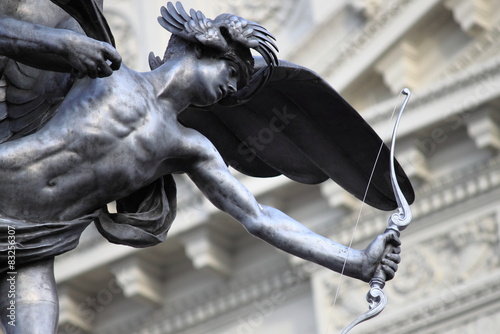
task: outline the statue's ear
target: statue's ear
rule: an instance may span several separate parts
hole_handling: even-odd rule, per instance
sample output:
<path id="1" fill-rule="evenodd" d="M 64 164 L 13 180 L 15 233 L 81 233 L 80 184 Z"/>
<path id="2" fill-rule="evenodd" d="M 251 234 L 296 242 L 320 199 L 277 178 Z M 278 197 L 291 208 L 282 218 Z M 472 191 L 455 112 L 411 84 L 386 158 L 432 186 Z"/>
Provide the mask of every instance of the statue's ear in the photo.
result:
<path id="1" fill-rule="evenodd" d="M 149 60 L 149 65 L 151 70 L 154 70 L 159 67 L 163 64 L 163 61 L 157 56 L 155 56 L 153 52 L 150 52 L 149 55 L 148 62 Z"/>

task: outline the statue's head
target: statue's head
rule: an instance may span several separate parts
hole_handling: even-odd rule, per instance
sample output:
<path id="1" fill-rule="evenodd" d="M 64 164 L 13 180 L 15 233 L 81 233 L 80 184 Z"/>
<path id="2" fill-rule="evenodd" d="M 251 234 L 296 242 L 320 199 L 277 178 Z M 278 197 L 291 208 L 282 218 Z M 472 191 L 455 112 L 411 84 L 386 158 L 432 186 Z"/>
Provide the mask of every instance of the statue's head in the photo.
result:
<path id="1" fill-rule="evenodd" d="M 237 44 L 227 50 L 223 51 L 197 43 L 191 42 L 173 34 L 170 39 L 162 61 L 163 62 L 178 58 L 183 58 L 187 53 L 194 54 L 199 58 L 207 58 L 216 60 L 220 59 L 227 60 L 234 64 L 237 72 L 238 80 L 237 90 L 241 89 L 248 85 L 254 71 L 254 59 L 249 49 Z"/>
<path id="2" fill-rule="evenodd" d="M 274 37 L 264 28 L 258 24 L 230 14 L 221 14 L 215 20 L 208 19 L 199 11 L 191 10 L 189 16 L 178 1 L 175 8 L 170 1 L 166 7 L 161 7 L 161 15 L 158 19 L 159 23 L 172 34 L 172 35 L 162 60 L 150 53 L 150 67 L 154 69 L 167 61 L 184 55 L 188 52 L 197 52 L 199 56 L 217 59 L 225 59 L 236 64 L 238 75 L 238 92 L 227 97 L 222 102 L 226 104 L 237 104 L 249 100 L 265 83 L 272 72 L 272 67 L 278 64 L 278 60 L 273 48 L 278 50 L 273 41 Z M 261 54 L 268 66 L 254 73 L 254 59 L 251 53 L 252 48 Z"/>

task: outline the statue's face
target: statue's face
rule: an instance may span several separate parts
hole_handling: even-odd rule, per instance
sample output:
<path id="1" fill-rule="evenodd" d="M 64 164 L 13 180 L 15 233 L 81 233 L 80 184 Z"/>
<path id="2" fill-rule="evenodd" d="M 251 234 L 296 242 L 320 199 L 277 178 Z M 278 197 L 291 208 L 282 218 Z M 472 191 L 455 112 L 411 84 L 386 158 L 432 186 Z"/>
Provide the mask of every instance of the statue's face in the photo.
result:
<path id="1" fill-rule="evenodd" d="M 197 106 L 206 106 L 214 104 L 229 94 L 235 93 L 237 89 L 238 78 L 237 65 L 232 61 L 225 59 L 202 58 L 198 60 L 197 64 L 193 70 L 196 71 L 195 76 L 196 80 L 192 88 L 196 91 L 194 91 L 192 103 Z"/>

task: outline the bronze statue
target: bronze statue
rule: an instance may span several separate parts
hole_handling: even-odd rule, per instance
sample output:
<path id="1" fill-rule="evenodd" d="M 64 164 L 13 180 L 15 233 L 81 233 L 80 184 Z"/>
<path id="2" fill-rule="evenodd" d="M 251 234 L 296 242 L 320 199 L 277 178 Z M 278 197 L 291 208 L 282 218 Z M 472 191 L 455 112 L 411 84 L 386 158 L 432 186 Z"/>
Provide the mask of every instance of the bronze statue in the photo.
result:
<path id="1" fill-rule="evenodd" d="M 283 174 L 302 183 L 316 183 L 332 178 L 356 196 L 381 209 L 391 210 L 397 206 L 388 177 L 388 149 L 384 147 L 381 154 L 387 161 L 375 169 L 376 180 L 368 193 L 364 194 L 372 167 L 367 160 L 376 157 L 381 140 L 356 112 L 328 85 L 309 70 L 277 59 L 272 35 L 260 25 L 226 13 L 211 21 L 195 10 L 188 15 L 179 3 L 162 8 L 161 25 L 173 34 L 163 59 L 150 55 L 151 72 L 139 73 L 121 64 L 118 54 L 109 44 L 91 39 L 96 38 L 112 43 L 112 37 L 94 0 L 56 1 L 66 12 L 53 5 L 43 20 L 12 16 L 12 9 L 18 6 L 45 6 L 49 2 L 19 0 L 0 3 L 0 40 L 6 101 L 0 108 L 0 185 L 0 265 L 1 320 L 7 333 L 51 333 L 57 329 L 57 298 L 53 272 L 53 258 L 76 247 L 81 232 L 94 221 L 100 232 L 112 242 L 144 248 L 164 241 L 175 214 L 175 185 L 171 174 L 185 173 L 214 205 L 234 217 L 253 235 L 287 252 L 340 272 L 345 263 L 344 274 L 369 282 L 380 263 L 387 279 L 394 277 L 400 259 L 398 237 L 393 231 L 377 236 L 365 250 L 354 250 L 316 234 L 278 210 L 261 205 L 229 172 L 227 164 L 252 176 L 265 177 Z M 16 279 L 16 327 L 9 325 L 7 295 L 11 278 Z M 81 63 L 72 61 L 76 48 L 66 46 L 76 38 L 84 42 L 89 54 Z M 413 201 L 413 190 L 403 171 L 397 166 L 398 176 L 409 201 Z M 41 34 L 23 40 L 27 27 L 34 23 Z M 118 214 L 108 213 L 105 205 L 117 200 Z M 15 269 L 8 266 L 8 250 L 15 250 Z M 32 81 L 35 72 L 45 84 L 41 89 Z M 249 51 L 253 48 L 263 56 L 256 61 Z M 7 238 L 11 229 L 15 229 L 15 242 Z M 383 254 L 387 243 L 395 246 L 391 252 Z M 90 16 L 99 18 L 90 24 L 84 19 Z M 38 38 L 51 33 L 55 40 Z M 83 36 L 75 18 L 89 37 Z M 10 29 L 19 29 L 19 34 L 9 34 Z M 48 59 L 38 57 L 37 50 Z"/>

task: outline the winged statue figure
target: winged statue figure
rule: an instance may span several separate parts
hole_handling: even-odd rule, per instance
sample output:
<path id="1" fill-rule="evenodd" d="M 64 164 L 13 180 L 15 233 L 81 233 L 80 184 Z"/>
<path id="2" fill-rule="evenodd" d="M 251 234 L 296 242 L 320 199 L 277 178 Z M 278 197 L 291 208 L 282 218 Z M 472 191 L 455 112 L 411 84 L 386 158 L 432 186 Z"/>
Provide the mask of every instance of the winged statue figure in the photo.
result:
<path id="1" fill-rule="evenodd" d="M 113 45 L 113 36 L 102 13 L 102 2 L 95 0 L 14 0 L 0 3 L 0 226 L 0 294 L 8 293 L 11 276 L 16 280 L 15 299 L 2 298 L 0 314 L 5 333 L 54 333 L 57 326 L 58 302 L 53 273 L 53 258 L 76 247 L 82 231 L 91 223 L 111 242 L 137 247 L 149 247 L 164 241 L 176 213 L 176 188 L 172 174 L 185 173 L 214 205 L 237 220 L 253 235 L 289 253 L 358 279 L 368 282 L 376 270 L 382 270 L 388 280 L 394 276 L 400 259 L 398 235 L 390 231 L 380 235 L 362 250 L 351 249 L 315 233 L 282 212 L 258 203 L 252 195 L 228 170 L 228 166 L 253 177 L 285 176 L 297 182 L 315 184 L 331 179 L 358 198 L 380 210 L 395 210 L 398 206 L 389 177 L 390 151 L 370 126 L 335 90 L 311 70 L 279 59 L 274 37 L 261 25 L 228 13 L 208 19 L 199 11 L 186 12 L 179 2 L 162 7 L 158 21 L 172 35 L 163 58 L 149 54 L 150 72 L 138 73 L 124 65 Z M 414 198 L 412 186 L 400 165 L 395 163 L 395 174 L 406 199 L 411 203 Z M 13 303 L 16 307 L 16 326 L 10 326 L 8 308 Z M 106 203 L 117 202 L 117 213 L 107 212 Z M 390 243 L 391 252 L 384 251 Z M 254 49 L 260 56 L 251 55 Z"/>

